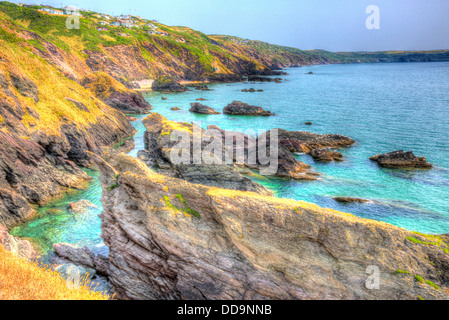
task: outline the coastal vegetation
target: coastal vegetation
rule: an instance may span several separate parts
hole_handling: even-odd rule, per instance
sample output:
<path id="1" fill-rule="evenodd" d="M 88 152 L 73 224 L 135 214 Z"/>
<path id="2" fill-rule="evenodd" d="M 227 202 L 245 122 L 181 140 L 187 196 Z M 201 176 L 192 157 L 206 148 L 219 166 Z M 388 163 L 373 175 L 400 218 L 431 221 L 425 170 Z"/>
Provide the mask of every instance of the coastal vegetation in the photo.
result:
<path id="1" fill-rule="evenodd" d="M 71 283 L 71 288 L 67 285 L 67 281 L 60 276 L 57 272 L 53 271 L 46 267 L 15 256 L 0 244 L 0 300 L 108 300 L 112 297 L 101 293 L 92 291 L 87 281 L 81 279 L 79 284 Z"/>

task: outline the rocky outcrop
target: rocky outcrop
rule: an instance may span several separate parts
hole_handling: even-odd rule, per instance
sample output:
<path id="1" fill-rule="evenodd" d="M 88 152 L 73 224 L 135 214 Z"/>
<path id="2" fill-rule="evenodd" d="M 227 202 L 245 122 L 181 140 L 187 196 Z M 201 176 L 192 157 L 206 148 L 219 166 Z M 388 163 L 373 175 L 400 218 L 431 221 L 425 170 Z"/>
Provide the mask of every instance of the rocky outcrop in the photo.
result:
<path id="1" fill-rule="evenodd" d="M 232 189 L 237 190 L 252 191 L 267 195 L 272 193 L 270 191 L 259 184 L 244 176 L 240 172 L 232 163 L 228 164 L 221 158 L 224 154 L 223 151 L 215 163 L 206 163 L 201 156 L 199 162 L 193 163 L 194 156 L 193 135 L 194 125 L 186 123 L 177 123 L 169 121 L 157 113 L 153 113 L 142 121 L 147 130 L 145 133 L 145 147 L 148 152 L 145 156 L 147 157 L 146 162 L 155 167 L 159 172 L 195 183 Z M 185 132 L 188 137 L 189 154 L 188 158 L 193 160 L 186 163 L 175 163 L 172 158 L 173 148 L 177 145 L 178 141 L 171 139 L 171 134 L 175 131 Z M 203 128 L 195 127 L 198 133 L 202 137 L 206 137 L 207 133 Z M 207 144 L 204 140 L 199 147 L 200 152 L 204 149 Z"/>
<path id="2" fill-rule="evenodd" d="M 380 154 L 372 157 L 369 159 L 376 162 L 382 167 L 391 168 L 403 168 L 407 169 L 420 168 L 428 169 L 429 168 L 433 168 L 431 164 L 427 162 L 425 157 L 416 157 L 412 151 L 406 152 L 400 150 L 384 154 Z"/>
<path id="3" fill-rule="evenodd" d="M 271 164 L 262 162 L 259 156 L 259 148 L 266 142 L 266 153 L 274 156 L 277 162 L 275 170 L 267 174 L 284 178 L 302 180 L 317 180 L 317 174 L 310 171 L 310 166 L 295 159 L 290 152 L 281 146 L 276 150 L 271 150 L 270 137 L 260 141 L 254 137 L 238 132 L 225 131 L 215 126 L 208 126 L 207 130 L 185 123 L 170 122 L 158 114 L 153 114 L 142 120 L 147 129 L 145 136 L 145 144 L 151 159 L 150 163 L 154 164 L 160 172 L 179 178 L 183 177 L 190 182 L 238 190 L 253 191 L 260 193 L 266 193 L 266 189 L 246 177 L 242 178 L 241 174 L 238 169 L 242 165 L 254 170 L 263 171 Z M 172 131 L 182 131 L 188 134 L 190 141 L 190 155 L 188 164 L 173 164 L 171 157 L 173 148 L 178 142 L 170 140 Z M 216 150 L 214 164 L 204 165 L 203 151 L 198 164 L 194 162 L 193 130 L 196 130 L 198 137 L 202 137 L 201 151 L 206 150 L 210 141 L 216 138 L 221 140 L 220 150 Z M 231 139 L 231 144 L 227 146 L 226 136 Z M 237 159 L 237 155 L 242 155 L 242 159 Z M 226 183 L 220 182 L 220 178 Z"/>
<path id="4" fill-rule="evenodd" d="M 31 242 L 27 240 L 17 238 L 9 234 L 6 228 L 0 224 L 0 246 L 3 246 L 7 250 L 12 252 L 16 256 L 32 261 L 38 258 L 39 254 L 37 250 Z"/>
<path id="5" fill-rule="evenodd" d="M 341 148 L 348 147 L 354 144 L 355 141 L 348 137 L 342 135 L 334 134 L 319 134 L 303 131 L 289 131 L 281 129 L 276 129 L 278 132 L 279 141 L 281 145 L 282 145 L 290 151 L 293 152 L 309 153 L 313 149 L 337 148 Z"/>
<path id="6" fill-rule="evenodd" d="M 449 269 L 448 240 L 447 236 L 428 236 L 415 233 L 381 222 L 359 218 L 304 202 L 260 196 L 250 192 L 234 191 L 192 184 L 180 179 L 166 177 L 156 173 L 137 160 L 122 154 L 117 156 L 113 166 L 96 157 L 100 169 L 103 191 L 102 236 L 109 248 L 109 277 L 118 299 L 373 299 L 448 299 Z M 112 184 L 117 184 L 118 188 L 108 188 Z"/>
<path id="7" fill-rule="evenodd" d="M 152 90 L 156 91 L 169 92 L 183 92 L 187 90 L 187 88 L 178 83 L 173 77 L 167 76 L 162 76 L 158 78 L 152 83 Z"/>
<path id="8" fill-rule="evenodd" d="M 268 116 L 275 115 L 269 111 L 265 111 L 263 108 L 249 105 L 249 104 L 238 101 L 233 101 L 232 103 L 227 105 L 223 110 L 224 115 L 225 114 L 236 115 L 242 115 L 263 116 Z"/>
<path id="9" fill-rule="evenodd" d="M 82 267 L 93 269 L 103 275 L 108 276 L 108 265 L 107 256 L 100 254 L 96 255 L 93 251 L 86 247 L 79 248 L 79 247 L 70 244 L 64 243 L 53 244 L 53 248 L 57 256 L 61 258 L 67 260 L 62 262 L 72 263 L 79 266 L 84 266 Z M 61 263 L 61 260 L 57 261 Z"/>
<path id="10" fill-rule="evenodd" d="M 31 205 L 41 205 L 63 194 L 66 190 L 85 188 L 90 178 L 80 167 L 92 165 L 92 161 L 86 151 L 101 153 L 103 148 L 132 135 L 135 130 L 123 114 L 101 103 L 81 87 L 77 86 L 80 92 L 75 95 L 76 99 L 61 93 L 48 90 L 39 90 L 38 86 L 22 75 L 16 66 L 5 63 L 2 67 L 8 66 L 12 71 L 0 72 L 0 197 L 0 224 L 10 228 L 32 218 L 36 213 Z M 50 99 L 45 95 L 49 92 L 62 98 L 50 106 L 39 105 Z M 24 100 L 11 89 L 15 87 L 20 94 L 34 99 Z"/>
<path id="11" fill-rule="evenodd" d="M 101 72 L 96 72 L 91 74 L 90 74 L 82 79 L 81 84 L 86 88 L 93 92 L 95 96 L 111 107 L 112 107 L 125 113 L 138 114 L 143 114 L 148 113 L 153 107 L 147 102 L 146 102 L 141 93 L 127 88 L 122 84 L 108 74 Z"/>
<path id="12" fill-rule="evenodd" d="M 200 103 L 194 102 L 196 103 L 191 103 L 191 108 L 188 110 L 191 112 L 201 114 L 219 114 L 221 113 L 214 110 L 214 109 L 208 106 L 204 105 Z"/>

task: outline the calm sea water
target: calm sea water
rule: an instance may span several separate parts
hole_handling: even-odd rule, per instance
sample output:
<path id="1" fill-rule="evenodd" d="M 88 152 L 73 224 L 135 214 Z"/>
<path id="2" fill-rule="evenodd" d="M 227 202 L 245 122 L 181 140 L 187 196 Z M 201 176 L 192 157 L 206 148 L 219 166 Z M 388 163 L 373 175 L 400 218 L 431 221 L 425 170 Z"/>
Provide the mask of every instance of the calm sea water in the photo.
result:
<path id="1" fill-rule="evenodd" d="M 252 83 L 216 84 L 208 86 L 214 91 L 195 91 L 173 94 L 147 93 L 146 98 L 153 106 L 155 111 L 174 121 L 200 121 L 203 127 L 212 124 L 228 130 L 266 130 L 274 128 L 309 131 L 319 133 L 339 133 L 350 137 L 357 142 L 350 148 L 341 150 L 346 160 L 340 163 L 317 163 L 307 155 L 295 155 L 298 160 L 308 163 L 322 176 L 319 180 L 311 182 L 291 181 L 271 178 L 258 181 L 274 191 L 277 196 L 309 201 L 319 205 L 351 213 L 358 216 L 384 221 L 411 230 L 428 233 L 449 233 L 449 63 L 434 63 L 328 65 L 289 69 L 284 83 Z M 47 249 L 55 242 L 68 242 L 86 245 L 94 245 L 100 242 L 100 222 L 97 216 L 101 209 L 101 190 L 98 179 L 94 179 L 89 190 L 69 195 L 62 200 L 40 209 L 43 217 L 31 221 L 12 230 L 12 234 L 33 239 Z M 400 170 L 382 169 L 368 159 L 371 155 L 399 150 L 412 150 L 417 156 L 424 156 L 436 167 L 431 170 Z M 193 114 L 188 111 L 191 102 L 195 102 L 198 97 L 208 99 L 203 103 L 220 111 L 233 100 L 238 100 L 262 107 L 275 113 L 273 117 L 261 117 Z M 64 211 L 68 202 L 87 199 L 98 205 L 98 209 L 78 218 Z M 334 196 L 358 197 L 373 200 L 377 203 L 363 204 L 340 204 L 332 200 Z M 134 125 L 139 131 L 135 139 L 136 149 L 129 154 L 136 156 L 137 150 L 143 149 L 143 125 L 136 121 Z M 59 214 L 45 215 L 49 208 L 64 209 Z M 245 93 L 240 91 L 245 88 L 263 89 L 263 92 Z M 180 107 L 181 111 L 171 111 L 170 107 Z M 312 126 L 303 125 L 307 121 L 313 122 Z M 304 75 L 312 70 L 315 75 Z"/>

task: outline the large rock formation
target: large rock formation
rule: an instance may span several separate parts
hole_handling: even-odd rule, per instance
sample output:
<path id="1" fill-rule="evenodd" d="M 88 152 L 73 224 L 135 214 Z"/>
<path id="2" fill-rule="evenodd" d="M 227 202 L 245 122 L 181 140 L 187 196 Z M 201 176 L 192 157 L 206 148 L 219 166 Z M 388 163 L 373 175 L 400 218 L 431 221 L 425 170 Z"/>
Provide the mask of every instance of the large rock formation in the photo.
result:
<path id="1" fill-rule="evenodd" d="M 309 171 L 310 166 L 295 159 L 290 152 L 281 146 L 277 149 L 277 153 L 271 151 L 270 138 L 261 141 L 238 132 L 225 131 L 215 126 L 208 126 L 207 131 L 188 123 L 176 123 L 167 120 L 159 114 L 153 114 L 142 120 L 147 129 L 145 136 L 145 142 L 146 148 L 149 152 L 149 156 L 160 172 L 176 177 L 185 179 L 191 182 L 237 190 L 263 192 L 263 188 L 251 180 L 242 176 L 238 169 L 242 166 L 263 172 L 270 165 L 260 160 L 258 149 L 265 141 L 267 153 L 276 157 L 277 164 L 275 169 L 269 175 L 292 179 L 305 180 L 317 180 L 317 174 Z M 215 138 L 221 139 L 221 145 L 218 154 L 212 155 L 217 158 L 215 164 L 205 164 L 202 156 L 199 163 L 195 163 L 193 153 L 194 147 L 193 138 L 195 129 L 202 138 L 200 150 L 204 151 Z M 173 147 L 177 145 L 177 141 L 172 141 L 170 134 L 175 131 L 180 131 L 188 134 L 190 141 L 190 153 L 188 164 L 174 164 L 171 158 Z M 231 144 L 227 146 L 226 136 L 231 137 Z M 238 154 L 242 154 L 244 159 L 237 159 Z"/>
<path id="2" fill-rule="evenodd" d="M 274 115 L 269 111 L 265 111 L 263 108 L 249 105 L 249 104 L 238 101 L 233 101 L 232 103 L 227 105 L 223 110 L 224 115 L 225 114 L 236 115 L 243 115 L 264 116 L 269 116 Z"/>
<path id="3" fill-rule="evenodd" d="M 319 134 L 303 131 L 289 131 L 282 129 L 271 129 L 277 131 L 279 140 L 279 144 L 291 152 L 307 153 L 316 160 L 325 162 L 336 161 L 343 161 L 343 155 L 337 151 L 327 150 L 330 148 L 340 148 L 349 147 L 356 142 L 348 137 L 336 134 Z M 266 135 L 270 135 L 271 130 L 264 134 Z"/>
<path id="4" fill-rule="evenodd" d="M 416 168 L 422 168 L 426 169 L 428 168 L 432 168 L 431 164 L 427 162 L 425 157 L 416 157 L 412 151 L 406 152 L 401 150 L 383 154 L 381 154 L 371 157 L 370 160 L 377 162 L 380 166 L 388 168 L 403 168 L 407 169 Z"/>
<path id="5" fill-rule="evenodd" d="M 128 89 L 122 84 L 104 72 L 97 72 L 89 75 L 82 79 L 82 85 L 90 90 L 101 100 L 108 105 L 125 113 L 138 114 L 143 114 L 148 113 L 153 107 L 147 102 L 146 102 L 141 93 Z"/>
<path id="6" fill-rule="evenodd" d="M 232 163 L 228 165 L 223 160 L 224 150 L 221 149 L 222 153 L 215 163 L 206 163 L 202 157 L 198 163 L 193 163 L 194 155 L 193 133 L 194 127 L 192 124 L 184 123 L 178 123 L 169 121 L 159 114 L 153 113 L 142 121 L 147 130 L 145 133 L 145 146 L 152 164 L 158 171 L 170 176 L 185 179 L 190 182 L 238 190 L 251 191 L 269 195 L 271 192 L 259 184 L 244 176 L 238 170 Z M 178 141 L 172 141 L 171 134 L 175 131 L 186 132 L 189 140 L 188 145 L 190 150 L 188 157 L 189 163 L 175 163 L 172 158 L 173 149 L 178 143 Z M 199 134 L 204 137 L 207 136 L 207 132 L 201 128 L 195 127 Z M 199 148 L 200 152 L 206 147 L 206 141 L 202 141 Z"/>
<path id="7" fill-rule="evenodd" d="M 192 184 L 182 180 L 166 177 L 154 172 L 141 162 L 122 153 L 109 164 L 97 157 L 103 190 L 102 236 L 109 248 L 109 278 L 119 299 L 412 299 L 448 299 L 449 270 L 448 237 L 417 234 L 385 223 L 364 219 L 304 202 L 262 196 L 249 192 L 233 191 Z"/>
<path id="8" fill-rule="evenodd" d="M 34 77 L 43 77 L 38 81 L 32 81 L 21 68 L 33 67 L 33 64 L 19 67 L 5 57 L 0 69 L 0 224 L 10 228 L 32 218 L 36 213 L 31 205 L 41 205 L 59 196 L 65 191 L 72 188 L 78 189 L 86 187 L 90 177 L 79 168 L 93 164 L 86 150 L 101 154 L 103 146 L 109 146 L 132 135 L 135 130 L 122 113 L 107 106 L 80 86 L 61 77 L 50 83 L 45 82 L 51 71 L 39 65 L 40 73 Z"/>

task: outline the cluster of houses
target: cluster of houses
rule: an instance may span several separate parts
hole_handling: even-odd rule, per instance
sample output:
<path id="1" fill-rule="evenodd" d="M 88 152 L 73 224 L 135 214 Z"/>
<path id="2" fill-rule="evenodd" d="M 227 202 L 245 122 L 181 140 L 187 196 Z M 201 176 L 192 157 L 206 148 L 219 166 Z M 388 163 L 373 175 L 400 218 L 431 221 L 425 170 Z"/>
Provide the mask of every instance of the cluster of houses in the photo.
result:
<path id="1" fill-rule="evenodd" d="M 128 28 L 132 28 L 134 27 L 139 28 L 139 26 L 132 16 L 128 15 L 122 15 L 115 17 L 109 15 L 103 14 L 95 14 L 94 16 L 99 19 L 105 19 L 98 22 L 99 26 L 95 27 L 96 30 L 101 31 L 108 31 L 108 26 L 118 27 L 122 26 Z M 39 11 L 44 12 L 51 14 L 58 15 L 73 15 L 82 16 L 80 11 L 90 12 L 90 10 L 84 9 L 79 9 L 73 6 L 65 6 L 62 10 L 56 9 L 48 5 L 39 5 L 43 8 L 38 9 Z M 151 21 L 144 25 L 144 27 L 148 27 L 150 30 L 146 31 L 147 34 L 152 35 L 170 36 L 170 34 L 166 32 L 158 30 L 159 28 L 153 23 L 157 23 L 156 19 Z M 19 6 L 28 7 L 39 6 L 35 4 L 28 4 L 18 3 Z M 129 37 L 129 34 L 119 32 L 118 35 L 125 37 Z M 178 42 L 185 43 L 185 39 L 180 38 L 174 40 Z M 136 17 L 140 19 L 140 17 Z"/>
<path id="2" fill-rule="evenodd" d="M 80 9 L 74 6 L 65 6 L 62 10 L 56 9 L 50 6 L 46 5 L 42 5 L 44 8 L 37 9 L 39 10 L 37 11 L 46 12 L 50 14 L 61 15 L 69 15 L 82 16 L 80 12 L 81 11 L 90 11 L 86 9 Z M 32 5 L 19 4 L 19 5 L 28 7 Z"/>

